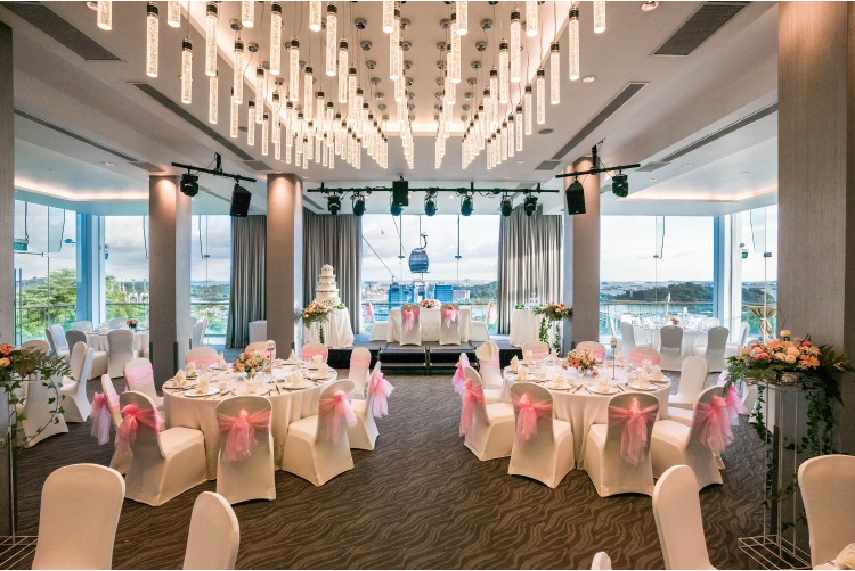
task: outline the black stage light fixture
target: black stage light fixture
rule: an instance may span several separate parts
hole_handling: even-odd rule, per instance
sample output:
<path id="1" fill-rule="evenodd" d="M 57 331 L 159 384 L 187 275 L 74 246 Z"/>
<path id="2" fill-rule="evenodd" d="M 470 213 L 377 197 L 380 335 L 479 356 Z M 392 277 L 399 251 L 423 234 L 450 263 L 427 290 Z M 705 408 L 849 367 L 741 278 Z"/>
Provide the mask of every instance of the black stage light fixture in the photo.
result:
<path id="1" fill-rule="evenodd" d="M 501 211 L 501 215 L 505 217 L 511 216 L 513 209 L 512 201 L 509 197 L 504 197 L 500 204 Z"/>
<path id="2" fill-rule="evenodd" d="M 471 196 L 467 195 L 463 198 L 461 205 L 461 214 L 464 216 L 470 216 L 473 211 L 473 200 Z"/>
<path id="3" fill-rule="evenodd" d="M 230 216 L 235 217 L 246 217 L 248 212 L 252 196 L 250 192 L 243 188 L 237 181 L 234 186 L 230 207 Z"/>
<path id="4" fill-rule="evenodd" d="M 436 212 L 436 205 L 434 197 L 430 194 L 427 194 L 425 198 L 425 204 L 424 209 L 425 215 L 430 216 L 434 216 Z"/>
<path id="5" fill-rule="evenodd" d="M 628 175 L 619 173 L 612 176 L 612 190 L 615 195 L 621 198 L 624 198 L 628 196 Z"/>
<path id="6" fill-rule="evenodd" d="M 195 197 L 198 192 L 198 174 L 192 174 L 188 172 L 182 175 L 180 181 L 180 188 L 181 192 L 191 197 Z"/>
<path id="7" fill-rule="evenodd" d="M 524 200 L 523 204 L 523 208 L 527 216 L 532 216 L 535 212 L 537 208 L 537 200 L 536 196 L 528 194 Z"/>
<path id="8" fill-rule="evenodd" d="M 358 216 L 363 216 L 365 212 L 365 200 L 363 196 L 355 194 L 353 197 L 352 208 L 353 215 Z"/>
<path id="9" fill-rule="evenodd" d="M 393 216 L 400 216 L 402 211 L 401 206 L 400 204 L 394 201 L 394 199 L 393 199 L 390 206 L 390 214 Z"/>
<path id="10" fill-rule="evenodd" d="M 576 180 L 569 185 L 565 192 L 566 196 L 566 206 L 568 215 L 586 214 L 584 189 L 581 183 Z"/>
<path id="11" fill-rule="evenodd" d="M 331 215 L 336 215 L 341 208 L 341 201 L 340 197 L 334 195 L 327 198 L 327 208 Z"/>

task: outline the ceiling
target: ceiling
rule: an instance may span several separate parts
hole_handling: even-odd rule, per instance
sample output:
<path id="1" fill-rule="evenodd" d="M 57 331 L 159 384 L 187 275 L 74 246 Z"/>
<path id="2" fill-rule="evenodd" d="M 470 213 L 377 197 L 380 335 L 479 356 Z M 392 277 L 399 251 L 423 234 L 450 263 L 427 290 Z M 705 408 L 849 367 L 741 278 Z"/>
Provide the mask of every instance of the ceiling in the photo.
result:
<path id="1" fill-rule="evenodd" d="M 604 194 L 603 213 L 723 213 L 774 200 L 777 181 L 775 112 L 743 125 L 739 122 L 776 102 L 776 3 L 751 2 L 690 54 L 681 58 L 651 55 L 705 5 L 701 2 L 662 2 L 655 11 L 642 12 L 640 2 L 607 2 L 607 33 L 593 34 L 590 2 L 581 2 L 581 76 L 595 75 L 594 83 L 562 81 L 561 105 L 547 105 L 546 133 L 526 136 L 522 153 L 489 171 L 483 153 L 466 170 L 460 167 L 460 137 L 451 136 L 440 170 L 433 163 L 439 43 L 446 38 L 440 22 L 451 10 L 444 2 L 406 2 L 401 14 L 412 22 L 402 37 L 413 45 L 404 58 L 411 61 L 416 168 L 408 171 L 398 136 L 390 136 L 389 169 L 382 169 L 365 156 L 358 171 L 339 159 L 332 170 L 313 164 L 305 171 L 261 155 L 259 146 L 247 146 L 243 131 L 238 139 L 228 138 L 228 97 L 234 36 L 228 21 L 239 13 L 239 2 L 221 2 L 219 26 L 220 124 L 207 125 L 207 79 L 203 74 L 204 2 L 190 2 L 190 37 L 195 47 L 193 104 L 177 106 L 197 119 L 192 123 L 146 93 L 154 92 L 173 102 L 179 102 L 180 42 L 187 31 L 166 26 L 166 3 L 161 1 L 159 77 L 151 79 L 144 74 L 145 2 L 114 2 L 112 32 L 97 29 L 95 13 L 82 2 L 46 2 L 44 6 L 119 59 L 111 61 L 86 60 L 28 21 L 7 2 L 0 2 L 0 19 L 14 28 L 16 117 L 16 186 L 21 190 L 97 213 L 145 211 L 149 171 L 175 172 L 167 166 L 173 161 L 208 166 L 215 152 L 222 153 L 225 171 L 256 177 L 260 182 L 246 186 L 254 193 L 253 211 L 265 211 L 264 177 L 270 172 L 297 172 L 310 189 L 323 181 L 328 187 L 386 185 L 401 174 L 409 180 L 411 189 L 428 186 L 520 189 L 539 183 L 557 190 L 563 182 L 553 177 L 602 139 L 601 156 L 607 164 L 641 163 L 643 168 L 694 143 L 709 140 L 657 170 L 630 173 L 631 198 L 620 200 Z M 358 41 L 371 41 L 372 49 L 359 55 L 360 80 L 367 92 L 381 92 L 395 119 L 392 84 L 388 77 L 388 36 L 381 32 L 381 2 L 338 3 L 339 34 L 349 38 L 352 58 Z M 481 92 L 497 40 L 507 35 L 512 4 L 469 1 L 469 34 L 463 38 L 463 81 L 458 88 L 457 116 L 465 91 Z M 322 89 L 337 91 L 322 72 L 321 35 L 307 30 L 307 3 L 285 3 L 283 40 L 299 35 L 302 59 L 310 59 Z M 557 28 L 562 48 L 562 72 L 567 73 L 566 17 L 569 2 L 545 2 L 540 8 L 542 35 L 526 40 L 530 77 Z M 200 212 L 223 212 L 233 183 L 205 177 L 193 208 Z M 632 82 L 643 86 L 587 134 L 579 132 Z M 267 16 L 260 27 L 261 2 L 256 9 L 256 28 L 242 31 L 244 42 L 261 42 L 260 60 L 267 60 Z M 499 197 L 475 199 L 475 213 L 496 213 Z M 388 195 L 374 194 L 368 200 L 368 212 L 388 212 Z M 440 192 L 439 212 L 455 212 L 460 199 Z M 561 194 L 543 195 L 546 213 L 561 212 Z M 493 29 L 485 33 L 476 24 L 487 17 L 493 20 Z M 357 36 L 351 22 L 363 17 L 368 24 Z M 324 197 L 308 192 L 306 198 L 322 206 Z M 489 48 L 481 55 L 474 42 L 484 40 Z M 735 123 L 739 126 L 718 137 L 709 137 Z M 479 83 L 473 90 L 465 82 L 470 76 Z M 481 58 L 481 74 L 470 65 Z M 255 63 L 255 59 L 247 72 L 247 89 Z M 373 71 L 365 66 L 367 59 L 377 62 Z M 536 168 L 545 160 L 555 161 L 543 169 Z"/>

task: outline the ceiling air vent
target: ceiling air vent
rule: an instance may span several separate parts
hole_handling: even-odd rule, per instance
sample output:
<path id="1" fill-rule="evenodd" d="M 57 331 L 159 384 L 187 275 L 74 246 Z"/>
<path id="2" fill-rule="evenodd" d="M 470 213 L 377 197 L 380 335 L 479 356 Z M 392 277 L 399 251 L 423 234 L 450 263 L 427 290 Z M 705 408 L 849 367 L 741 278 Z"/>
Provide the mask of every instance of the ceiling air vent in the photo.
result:
<path id="1" fill-rule="evenodd" d="M 30 114 L 25 111 L 15 108 L 15 115 L 28 119 L 33 122 L 79 141 L 131 163 L 137 162 L 140 160 L 130 156 L 118 150 L 112 148 L 74 132 Z"/>
<path id="2" fill-rule="evenodd" d="M 248 167 L 254 170 L 259 171 L 270 171 L 274 169 L 268 165 L 260 160 L 244 160 L 244 164 Z"/>
<path id="3" fill-rule="evenodd" d="M 553 156 L 553 161 L 558 161 L 563 158 L 604 122 L 647 84 L 646 82 L 634 82 L 629 84 L 616 96 L 592 119 Z"/>
<path id="4" fill-rule="evenodd" d="M 537 166 L 534 170 L 544 170 L 548 171 L 552 170 L 560 165 L 562 161 L 556 160 L 545 160 Z"/>
<path id="5" fill-rule="evenodd" d="M 652 161 L 646 164 L 645 164 L 640 167 L 632 170 L 634 172 L 652 172 L 671 163 L 662 161 Z"/>
<path id="6" fill-rule="evenodd" d="M 91 61 L 122 61 L 121 59 L 78 29 L 40 2 L 8 2 L 0 2 L 3 7 L 29 23 L 86 60 Z"/>
<path id="7" fill-rule="evenodd" d="M 252 161 L 253 157 L 249 155 L 230 141 L 191 114 L 178 104 L 156 89 L 148 83 L 143 83 L 131 82 L 131 84 L 163 106 L 196 128 L 233 153 L 239 158 L 244 161 Z"/>
<path id="8" fill-rule="evenodd" d="M 147 171 L 148 172 L 154 174 L 161 173 L 165 171 L 165 169 L 159 166 L 150 163 L 145 161 L 131 161 L 129 164 Z"/>
<path id="9" fill-rule="evenodd" d="M 690 54 L 715 33 L 748 4 L 748 2 L 706 2 L 667 40 L 655 51 L 653 55 L 668 56 L 685 56 Z"/>

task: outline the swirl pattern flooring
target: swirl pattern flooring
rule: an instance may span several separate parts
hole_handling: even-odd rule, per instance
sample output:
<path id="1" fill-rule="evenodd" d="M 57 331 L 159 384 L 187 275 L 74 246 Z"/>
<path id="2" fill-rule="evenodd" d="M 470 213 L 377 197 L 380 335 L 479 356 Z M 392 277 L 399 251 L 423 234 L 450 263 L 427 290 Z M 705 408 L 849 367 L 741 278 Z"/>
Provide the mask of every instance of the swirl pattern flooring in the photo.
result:
<path id="1" fill-rule="evenodd" d="M 616 569 L 660 569 L 664 566 L 649 497 L 631 494 L 600 499 L 585 472 L 573 470 L 554 491 L 534 481 L 506 474 L 508 458 L 480 463 L 458 439 L 459 399 L 452 389 L 449 376 L 386 375 L 396 388 L 390 398 L 391 415 L 377 422 L 380 433 L 375 451 L 353 450 L 354 468 L 319 488 L 290 474 L 276 472 L 277 500 L 244 503 L 234 507 L 242 530 L 237 568 L 351 569 L 589 568 L 595 552 L 607 551 Z M 752 562 L 737 549 L 737 537 L 760 534 L 762 522 L 757 510 L 761 496 L 762 458 L 759 440 L 745 421 L 735 429 L 736 441 L 725 453 L 725 486 L 711 486 L 701 492 L 702 513 L 712 564 L 721 569 L 751 568 Z M 113 566 L 118 569 L 168 569 L 181 568 L 193 502 L 201 491 L 216 489 L 216 482 L 207 482 L 156 508 L 125 500 L 116 538 Z M 19 533 L 37 535 L 40 489 L 49 472 L 63 465 L 78 462 L 109 463 L 112 446 L 99 447 L 89 433 L 89 425 L 69 425 L 70 433 L 53 437 L 19 454 Z"/>

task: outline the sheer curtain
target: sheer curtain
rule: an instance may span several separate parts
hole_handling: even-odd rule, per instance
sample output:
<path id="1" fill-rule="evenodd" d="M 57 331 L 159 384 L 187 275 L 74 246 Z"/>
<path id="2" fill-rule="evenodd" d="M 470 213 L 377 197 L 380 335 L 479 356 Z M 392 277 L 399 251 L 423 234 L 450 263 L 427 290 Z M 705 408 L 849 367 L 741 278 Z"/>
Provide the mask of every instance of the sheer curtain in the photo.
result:
<path id="1" fill-rule="evenodd" d="M 232 250 L 229 305 L 226 344 L 229 348 L 243 348 L 249 343 L 249 322 L 266 319 L 266 250 L 267 220 L 266 216 L 232 217 L 231 232 Z"/>
<path id="2" fill-rule="evenodd" d="M 334 267 L 337 283 L 342 301 L 349 310 L 352 326 L 355 333 L 359 332 L 362 242 L 362 228 L 361 217 L 350 215 L 317 215 L 304 207 L 303 215 L 303 306 L 307 306 L 314 297 L 318 276 L 323 265 L 329 264 Z"/>
<path id="3" fill-rule="evenodd" d="M 497 299 L 498 311 L 498 334 L 509 334 L 511 317 L 515 304 L 528 302 L 533 294 L 542 303 L 561 300 L 561 270 L 562 217 L 553 215 L 543 215 L 541 206 L 534 215 L 529 218 L 518 205 L 509 217 L 501 217 L 499 234 Z"/>

